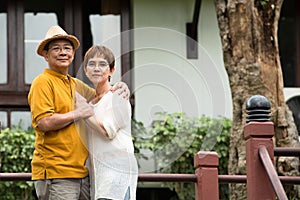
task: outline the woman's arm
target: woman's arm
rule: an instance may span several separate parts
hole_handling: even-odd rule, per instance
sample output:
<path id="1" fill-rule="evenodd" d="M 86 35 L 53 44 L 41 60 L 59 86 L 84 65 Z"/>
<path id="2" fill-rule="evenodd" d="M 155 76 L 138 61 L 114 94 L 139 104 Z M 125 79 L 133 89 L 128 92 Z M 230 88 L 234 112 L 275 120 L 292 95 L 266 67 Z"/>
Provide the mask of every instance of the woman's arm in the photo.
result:
<path id="1" fill-rule="evenodd" d="M 101 121 L 97 120 L 94 114 L 94 112 L 93 110 L 93 115 L 88 116 L 88 118 L 85 118 L 85 120 L 89 127 L 105 136 L 105 137 L 109 138 L 108 134 L 103 126 L 103 123 Z M 78 107 L 82 107 L 86 106 L 87 107 L 91 107 L 86 101 L 86 99 L 77 92 L 75 93 L 76 97 L 76 103 L 75 101 L 76 108 Z M 82 111 L 84 112 L 83 109 Z"/>
<path id="2" fill-rule="evenodd" d="M 118 131 L 126 126 L 130 123 L 131 113 L 131 108 L 128 100 L 125 99 L 119 95 L 112 93 L 112 98 L 108 98 L 109 104 L 108 102 L 109 106 L 105 109 L 104 117 L 100 120 L 93 116 L 87 119 L 86 120 L 87 124 L 97 132 L 98 132 L 106 137 L 106 138 L 111 139 L 115 138 L 116 135 Z M 97 110 L 94 111 L 97 112 Z"/>
<path id="3" fill-rule="evenodd" d="M 95 116 L 91 116 L 93 117 L 90 117 L 85 120 L 89 127 L 93 129 L 95 131 L 102 134 L 104 136 L 109 139 L 109 136 L 103 125 L 103 123 L 95 118 Z"/>
<path id="4" fill-rule="evenodd" d="M 117 94 L 113 93 L 111 98 L 110 101 L 110 106 L 107 110 L 106 108 L 105 116 L 102 121 L 102 123 L 104 128 L 108 134 L 110 139 L 113 139 L 116 135 L 120 129 L 124 129 L 126 126 L 130 126 L 131 120 L 130 122 L 131 116 L 131 107 L 128 99 L 124 99 L 124 98 Z"/>

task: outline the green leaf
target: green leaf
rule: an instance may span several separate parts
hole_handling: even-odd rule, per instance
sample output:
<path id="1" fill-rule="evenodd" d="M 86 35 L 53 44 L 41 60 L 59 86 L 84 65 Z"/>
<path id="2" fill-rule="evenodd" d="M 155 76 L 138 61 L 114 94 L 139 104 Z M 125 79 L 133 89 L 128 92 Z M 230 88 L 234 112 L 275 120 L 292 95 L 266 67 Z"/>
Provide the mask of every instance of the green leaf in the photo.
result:
<path id="1" fill-rule="evenodd" d="M 184 113 L 157 113 L 157 120 L 153 121 L 151 127 L 146 128 L 139 122 L 133 119 L 132 133 L 135 139 L 134 144 L 135 148 L 140 150 L 137 152 L 143 152 L 142 149 L 147 149 L 153 151 L 157 160 L 157 168 L 160 169 L 159 172 L 168 173 L 195 173 L 195 169 L 193 167 L 193 159 L 195 154 L 202 149 L 216 151 L 219 156 L 219 174 L 227 174 L 228 168 L 230 130 L 233 122 L 229 119 L 220 117 L 221 118 L 216 119 L 204 116 L 198 118 L 194 117 L 189 117 Z M 194 199 L 194 183 L 163 183 L 163 185 L 175 190 L 180 198 L 181 199 Z M 148 137 L 139 137 L 141 132 Z M 226 189 L 222 189 L 223 193 L 229 193 Z M 203 144 L 204 140 L 207 144 Z M 154 158 L 148 158 L 149 160 Z"/>
<path id="2" fill-rule="evenodd" d="M 23 130 L 21 127 L 21 120 L 18 125 L 14 126 L 10 129 L 8 128 L 1 130 L 0 137 L 0 172 L 31 172 L 31 161 L 34 148 L 34 144 L 35 134 L 33 129 Z M 6 194 L 1 196 L 1 200 L 18 199 L 34 199 L 31 193 L 34 188 L 32 181 L 22 182 L 7 182 L 0 182 L 0 194 Z"/>

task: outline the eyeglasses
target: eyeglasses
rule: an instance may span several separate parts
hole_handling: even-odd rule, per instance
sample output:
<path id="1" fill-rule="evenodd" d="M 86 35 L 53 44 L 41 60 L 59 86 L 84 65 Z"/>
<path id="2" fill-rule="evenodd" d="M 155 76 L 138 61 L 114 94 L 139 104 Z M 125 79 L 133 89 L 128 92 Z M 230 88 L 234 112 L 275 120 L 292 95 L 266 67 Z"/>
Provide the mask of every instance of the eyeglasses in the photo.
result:
<path id="1" fill-rule="evenodd" d="M 93 61 L 91 61 L 87 63 L 87 66 L 92 68 L 96 68 L 97 66 L 101 68 L 103 69 L 107 67 L 108 65 L 109 67 L 109 63 L 104 61 L 102 61 L 98 62 L 98 65 L 97 64 L 97 62 Z"/>
<path id="2" fill-rule="evenodd" d="M 73 51 L 73 47 L 71 45 L 61 46 L 55 46 L 57 45 L 54 46 L 50 48 L 49 49 L 49 50 L 54 52 L 57 53 L 61 51 L 64 51 L 69 53 Z"/>

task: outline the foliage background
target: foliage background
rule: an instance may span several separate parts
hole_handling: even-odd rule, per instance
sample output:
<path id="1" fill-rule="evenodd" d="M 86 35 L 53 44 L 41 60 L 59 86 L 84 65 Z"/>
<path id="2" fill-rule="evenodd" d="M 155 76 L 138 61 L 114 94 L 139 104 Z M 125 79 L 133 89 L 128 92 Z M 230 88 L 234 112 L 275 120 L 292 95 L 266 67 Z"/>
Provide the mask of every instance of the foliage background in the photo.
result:
<path id="1" fill-rule="evenodd" d="M 34 148 L 34 144 L 35 134 L 33 128 L 28 128 L 28 130 L 24 130 L 20 127 L 22 122 L 21 120 L 18 126 L 14 126 L 10 129 L 8 128 L 1 130 L 0 137 L 0 172 L 11 172 L 9 173 L 18 172 L 31 172 L 31 168 L 30 161 L 31 163 Z M 14 200 L 19 199 L 26 200 L 30 200 L 34 199 L 33 192 L 33 181 L 22 181 L 16 182 L 8 181 L 0 182 L 0 188 L 1 200 Z"/>
<path id="2" fill-rule="evenodd" d="M 182 113 L 174 113 L 170 114 L 164 113 L 157 113 L 158 120 L 153 121 L 152 126 L 147 128 L 140 122 L 132 119 L 132 133 L 135 149 L 137 159 L 155 159 L 157 164 L 156 173 L 183 173 L 194 174 L 193 160 L 195 153 L 201 150 L 212 150 L 217 152 L 219 156 L 219 174 L 228 174 L 227 172 L 229 145 L 229 133 L 231 126 L 231 120 L 224 118 L 215 119 L 203 116 L 198 118 L 189 117 Z M 1 130 L 0 137 L 0 172 L 31 172 L 31 167 L 30 163 L 33 155 L 35 134 L 33 129 L 23 130 L 20 122 L 18 126 Z M 33 199 L 34 186 L 32 181 L 8 182 L 0 182 L 0 188 L 1 200 L 12 200 L 16 199 L 29 200 Z M 177 199 L 184 200 L 194 199 L 194 183 L 171 183 L 162 183 L 162 186 L 168 187 L 172 190 L 175 190 L 178 196 Z M 228 199 L 228 186 L 220 184 L 220 199 Z M 142 153 L 142 149 L 147 149 L 153 151 L 153 157 L 147 157 Z"/>
<path id="3" fill-rule="evenodd" d="M 152 126 L 146 129 L 141 122 L 134 122 L 132 125 L 132 133 L 134 138 L 136 150 L 139 158 L 150 159 L 156 159 L 157 165 L 157 173 L 173 173 L 194 174 L 195 170 L 193 166 L 194 154 L 201 150 L 212 151 L 216 151 L 219 156 L 219 174 L 228 174 L 229 141 L 230 137 L 230 132 L 232 121 L 229 119 L 221 117 L 217 119 L 204 116 L 197 118 L 187 116 L 183 113 L 174 113 L 170 114 L 164 113 L 158 113 L 158 120 L 153 121 Z M 178 199 L 185 200 L 195 199 L 194 193 L 195 187 L 194 183 L 184 183 L 180 182 L 172 183 L 167 182 L 161 184 L 177 192 Z M 228 185 L 220 184 L 219 187 L 220 199 L 228 199 Z M 148 149 L 153 151 L 153 158 L 146 158 L 140 151 L 140 149 Z"/>

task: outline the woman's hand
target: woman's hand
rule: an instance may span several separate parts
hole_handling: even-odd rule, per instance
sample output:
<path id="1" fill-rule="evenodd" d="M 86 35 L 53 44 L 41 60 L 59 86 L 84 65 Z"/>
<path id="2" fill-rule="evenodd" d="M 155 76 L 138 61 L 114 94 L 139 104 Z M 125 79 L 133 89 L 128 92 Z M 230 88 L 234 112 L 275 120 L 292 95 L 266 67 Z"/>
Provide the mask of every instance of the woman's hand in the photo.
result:
<path id="1" fill-rule="evenodd" d="M 122 95 L 123 97 L 124 98 L 128 100 L 130 95 L 130 91 L 126 83 L 122 82 L 118 82 L 114 84 L 112 88 L 112 92 L 118 92 L 118 95 Z"/>

